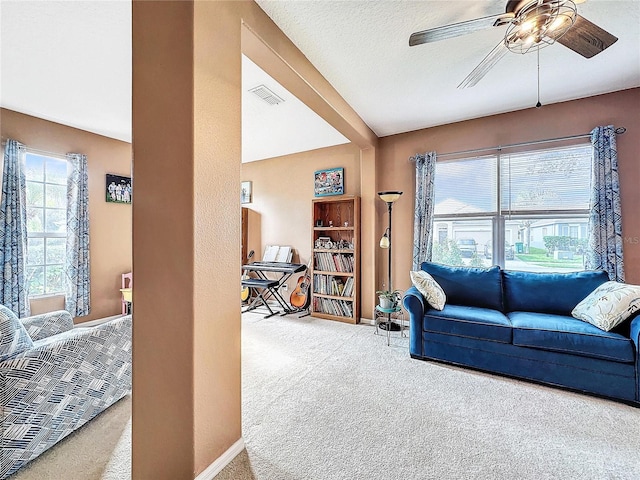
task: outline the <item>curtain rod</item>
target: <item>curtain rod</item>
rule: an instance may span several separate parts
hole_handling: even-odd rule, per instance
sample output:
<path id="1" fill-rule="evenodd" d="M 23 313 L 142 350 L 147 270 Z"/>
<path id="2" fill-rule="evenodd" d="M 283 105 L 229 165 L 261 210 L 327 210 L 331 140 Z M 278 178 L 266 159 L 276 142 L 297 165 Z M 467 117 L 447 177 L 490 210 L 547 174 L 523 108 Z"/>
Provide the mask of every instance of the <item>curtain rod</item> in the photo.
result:
<path id="1" fill-rule="evenodd" d="M 67 156 L 66 154 L 65 154 L 38 149 L 32 148 L 25 145 L 19 142 L 28 152 L 46 156 L 51 157 L 57 157 L 66 160 Z M 7 142 L 3 139 L 1 144 L 3 148 L 5 146 Z"/>
<path id="2" fill-rule="evenodd" d="M 454 156 L 466 154 L 471 154 L 500 150 L 507 148 L 535 145 L 539 144 L 583 138 L 590 138 L 591 133 L 585 133 L 571 136 L 561 137 L 551 139 L 534 141 L 517 143 L 484 148 L 452 152 L 441 154 L 436 153 L 436 158 L 440 159 L 441 157 Z M 622 134 L 626 132 L 626 127 L 619 127 L 615 129 L 615 134 Z"/>

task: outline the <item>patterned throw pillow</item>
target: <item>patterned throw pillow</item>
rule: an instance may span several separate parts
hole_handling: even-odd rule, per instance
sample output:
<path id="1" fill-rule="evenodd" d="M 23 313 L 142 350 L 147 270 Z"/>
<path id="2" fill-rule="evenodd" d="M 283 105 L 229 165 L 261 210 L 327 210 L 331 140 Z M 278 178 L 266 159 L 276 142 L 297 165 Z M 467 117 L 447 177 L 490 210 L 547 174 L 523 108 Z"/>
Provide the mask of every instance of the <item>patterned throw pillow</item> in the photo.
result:
<path id="1" fill-rule="evenodd" d="M 436 310 L 443 310 L 446 301 L 446 297 L 445 293 L 439 284 L 435 281 L 431 275 L 424 271 L 411 271 L 410 274 L 413 284 L 426 299 L 429 304 Z"/>
<path id="2" fill-rule="evenodd" d="M 14 313 L 5 306 L 0 305 L 0 362 L 8 359 L 32 347 L 33 343 L 25 328 Z"/>
<path id="3" fill-rule="evenodd" d="M 602 284 L 598 287 L 575 307 L 572 312 L 572 316 L 589 323 L 605 331 L 609 331 L 614 328 L 632 315 L 640 309 L 640 286 L 624 284 L 613 281 L 609 281 Z"/>

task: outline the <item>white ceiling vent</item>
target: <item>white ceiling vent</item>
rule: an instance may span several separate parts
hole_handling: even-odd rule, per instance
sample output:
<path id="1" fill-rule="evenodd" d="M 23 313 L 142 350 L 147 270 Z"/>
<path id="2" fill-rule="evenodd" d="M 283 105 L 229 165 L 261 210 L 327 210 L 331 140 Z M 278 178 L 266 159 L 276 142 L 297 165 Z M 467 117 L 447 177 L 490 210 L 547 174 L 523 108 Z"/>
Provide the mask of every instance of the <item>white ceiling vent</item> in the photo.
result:
<path id="1" fill-rule="evenodd" d="M 276 105 L 285 101 L 264 85 L 260 85 L 250 89 L 248 91 L 257 95 L 261 99 L 267 103 L 271 105 Z"/>

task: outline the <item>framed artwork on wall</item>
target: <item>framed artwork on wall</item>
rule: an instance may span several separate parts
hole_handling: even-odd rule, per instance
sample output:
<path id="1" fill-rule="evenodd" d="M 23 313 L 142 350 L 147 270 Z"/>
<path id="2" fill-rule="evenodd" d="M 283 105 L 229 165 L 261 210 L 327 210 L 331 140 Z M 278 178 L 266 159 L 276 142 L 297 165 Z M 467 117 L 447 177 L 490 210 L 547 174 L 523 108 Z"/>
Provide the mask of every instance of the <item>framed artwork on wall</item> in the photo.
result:
<path id="1" fill-rule="evenodd" d="M 241 182 L 241 204 L 245 204 L 253 202 L 252 201 L 252 182 L 250 181 L 245 181 Z"/>
<path id="2" fill-rule="evenodd" d="M 340 195 L 344 194 L 344 168 L 332 168 L 334 169 L 319 170 L 314 173 L 314 193 L 316 197 L 335 195 Z"/>
<path id="3" fill-rule="evenodd" d="M 132 186 L 131 177 L 122 176 L 113 174 L 106 174 L 106 202 L 113 203 L 117 203 L 132 204 Z"/>

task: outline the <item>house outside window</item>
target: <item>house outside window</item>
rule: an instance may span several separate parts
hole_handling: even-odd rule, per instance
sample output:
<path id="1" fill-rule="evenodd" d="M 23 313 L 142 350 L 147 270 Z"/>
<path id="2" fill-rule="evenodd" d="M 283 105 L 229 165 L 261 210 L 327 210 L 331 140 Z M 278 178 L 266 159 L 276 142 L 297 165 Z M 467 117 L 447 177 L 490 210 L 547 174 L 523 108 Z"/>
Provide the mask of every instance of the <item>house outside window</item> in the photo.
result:
<path id="1" fill-rule="evenodd" d="M 65 289 L 64 282 L 64 269 L 66 254 L 67 163 L 62 159 L 48 157 L 27 152 L 26 157 L 27 252 L 27 285 L 29 296 L 33 296 L 63 293 Z"/>
<path id="2" fill-rule="evenodd" d="M 446 241 L 434 241 L 432 261 L 446 264 L 485 267 L 496 265 L 509 269 L 531 271 L 576 271 L 584 269 L 584 252 L 587 241 L 592 148 L 589 143 L 574 146 L 513 153 L 500 152 L 487 156 L 438 161 L 436 165 L 434 220 L 439 226 L 446 224 L 450 235 Z"/>

